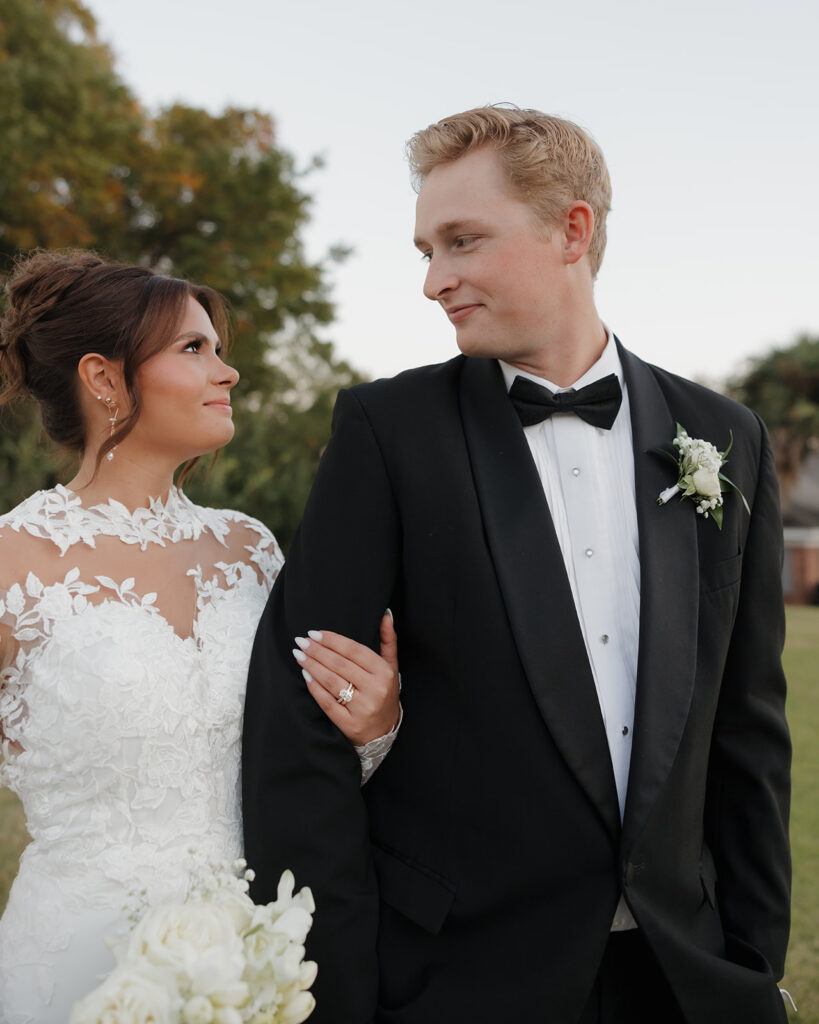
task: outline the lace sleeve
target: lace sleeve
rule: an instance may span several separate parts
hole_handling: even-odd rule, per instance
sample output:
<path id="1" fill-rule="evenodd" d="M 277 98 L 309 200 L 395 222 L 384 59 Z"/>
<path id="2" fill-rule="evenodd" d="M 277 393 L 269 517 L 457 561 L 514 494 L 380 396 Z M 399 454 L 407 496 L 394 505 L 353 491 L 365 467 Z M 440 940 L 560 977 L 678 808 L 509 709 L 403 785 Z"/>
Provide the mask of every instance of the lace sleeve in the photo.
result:
<path id="1" fill-rule="evenodd" d="M 14 609 L 22 599 L 22 589 L 17 586 L 8 591 L 0 589 L 0 785 L 8 785 L 8 765 L 11 757 L 20 751 L 20 733 L 25 710 L 22 698 L 22 688 L 17 664 L 20 646 L 13 634 L 19 618 Z"/>
<path id="2" fill-rule="evenodd" d="M 360 761 L 362 774 L 361 785 L 365 785 L 386 757 L 390 751 L 400 728 L 403 717 L 403 709 L 399 704 L 399 720 L 391 731 L 383 736 L 374 739 L 363 745 L 354 747 Z"/>
<path id="3" fill-rule="evenodd" d="M 261 522 L 240 512 L 222 513 L 229 515 L 238 527 L 242 528 L 243 546 L 246 560 L 254 565 L 264 581 L 269 592 L 285 560 L 273 533 Z"/>
<path id="4" fill-rule="evenodd" d="M 23 592 L 19 584 L 15 584 L 9 549 L 16 539 L 10 535 L 8 517 L 4 515 L 0 521 L 0 563 L 3 569 L 0 579 L 0 786 L 8 784 L 8 758 L 20 749 L 17 741 L 23 709 L 15 664 L 20 646 L 14 635 L 23 601 Z"/>
<path id="5" fill-rule="evenodd" d="M 15 622 L 15 617 L 7 608 L 8 592 L 0 586 L 0 680 L 2 680 L 2 671 L 13 661 L 12 640 L 12 632 Z"/>

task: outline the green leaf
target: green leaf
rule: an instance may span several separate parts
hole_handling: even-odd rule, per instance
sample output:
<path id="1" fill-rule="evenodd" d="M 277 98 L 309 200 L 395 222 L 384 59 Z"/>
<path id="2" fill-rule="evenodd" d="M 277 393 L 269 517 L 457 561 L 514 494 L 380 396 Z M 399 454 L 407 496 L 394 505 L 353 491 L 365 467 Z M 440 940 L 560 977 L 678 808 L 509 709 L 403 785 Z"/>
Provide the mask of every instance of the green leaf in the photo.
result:
<path id="1" fill-rule="evenodd" d="M 751 511 L 747 501 L 741 490 L 728 478 L 723 474 L 719 472 L 719 479 L 729 486 L 723 489 L 724 491 L 733 490 L 740 498 L 749 516 Z"/>
<path id="2" fill-rule="evenodd" d="M 648 450 L 649 453 L 654 453 L 668 458 L 675 466 L 678 465 L 678 457 L 666 449 L 656 447 Z"/>

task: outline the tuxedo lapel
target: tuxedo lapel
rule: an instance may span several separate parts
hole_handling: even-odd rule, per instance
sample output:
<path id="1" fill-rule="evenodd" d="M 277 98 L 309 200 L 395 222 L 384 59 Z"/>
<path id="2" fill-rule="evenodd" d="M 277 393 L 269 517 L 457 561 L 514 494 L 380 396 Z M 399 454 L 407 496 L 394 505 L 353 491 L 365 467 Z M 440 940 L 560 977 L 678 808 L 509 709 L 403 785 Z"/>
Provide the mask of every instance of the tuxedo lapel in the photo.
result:
<path id="1" fill-rule="evenodd" d="M 465 359 L 460 386 L 460 401 L 466 439 L 486 535 L 513 635 L 536 703 L 557 746 L 616 838 L 620 827 L 617 794 L 596 691 L 570 587 L 548 506 L 520 422 L 508 397 L 500 369 L 495 360 Z"/>
<path id="2" fill-rule="evenodd" d="M 669 460 L 650 451 L 657 447 L 669 448 L 676 431 L 674 419 L 650 367 L 617 344 L 628 389 L 634 446 L 635 486 L 640 553 L 640 632 L 633 745 L 623 829 L 624 846 L 636 837 L 671 769 L 688 716 L 694 681 L 697 644 L 698 599 L 698 559 L 695 509 L 692 502 L 673 499 L 661 508 L 655 500 L 661 491 L 676 482 L 674 467 Z"/>

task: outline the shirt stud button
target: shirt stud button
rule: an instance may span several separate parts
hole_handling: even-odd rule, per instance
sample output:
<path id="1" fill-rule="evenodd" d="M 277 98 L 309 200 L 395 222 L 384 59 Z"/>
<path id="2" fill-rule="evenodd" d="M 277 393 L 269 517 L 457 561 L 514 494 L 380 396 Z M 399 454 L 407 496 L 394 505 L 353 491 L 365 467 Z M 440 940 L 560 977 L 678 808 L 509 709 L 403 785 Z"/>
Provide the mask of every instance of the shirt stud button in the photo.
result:
<path id="1" fill-rule="evenodd" d="M 593 549 L 589 548 L 588 547 L 585 551 L 585 555 L 588 559 L 592 557 L 594 553 Z"/>
<path id="2" fill-rule="evenodd" d="M 622 728 L 622 735 L 624 736 L 628 735 L 629 731 L 629 727 L 624 725 Z"/>
<path id="3" fill-rule="evenodd" d="M 607 634 L 603 634 L 600 638 L 601 643 L 605 645 L 609 642 L 609 635 Z"/>
<path id="4" fill-rule="evenodd" d="M 581 474 L 581 469 L 578 467 L 574 467 L 571 471 L 573 476 L 577 477 Z"/>

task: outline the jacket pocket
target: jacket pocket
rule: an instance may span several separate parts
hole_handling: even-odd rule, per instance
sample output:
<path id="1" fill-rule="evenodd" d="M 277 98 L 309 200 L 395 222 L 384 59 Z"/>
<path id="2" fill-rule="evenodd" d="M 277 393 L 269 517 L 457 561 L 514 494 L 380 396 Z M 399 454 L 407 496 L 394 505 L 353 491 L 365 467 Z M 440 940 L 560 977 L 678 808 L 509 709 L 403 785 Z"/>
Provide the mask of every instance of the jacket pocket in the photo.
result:
<path id="1" fill-rule="evenodd" d="M 455 897 L 455 887 L 453 883 L 426 867 L 403 857 L 396 851 L 389 850 L 373 843 L 372 849 L 381 900 L 431 934 L 438 934 L 448 914 Z"/>
<path id="2" fill-rule="evenodd" d="M 700 565 L 700 588 L 702 593 L 713 592 L 730 586 L 738 582 L 741 577 L 743 557 L 741 553 L 727 559 L 711 563 Z"/>

